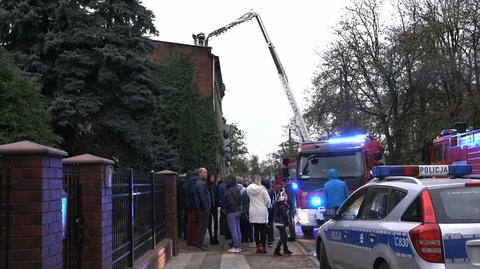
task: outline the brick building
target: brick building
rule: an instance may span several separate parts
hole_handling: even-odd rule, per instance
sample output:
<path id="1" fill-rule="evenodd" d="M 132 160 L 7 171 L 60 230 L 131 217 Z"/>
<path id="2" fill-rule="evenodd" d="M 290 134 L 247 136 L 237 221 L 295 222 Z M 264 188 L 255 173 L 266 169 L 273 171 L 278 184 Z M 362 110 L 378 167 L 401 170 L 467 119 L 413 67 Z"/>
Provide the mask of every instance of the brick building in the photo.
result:
<path id="1" fill-rule="evenodd" d="M 222 79 L 221 69 L 219 57 L 212 54 L 211 47 L 184 44 L 162 41 L 155 41 L 155 48 L 152 54 L 152 59 L 159 61 L 182 55 L 187 57 L 192 62 L 198 82 L 199 93 L 203 96 L 210 96 L 212 99 L 212 105 L 217 117 L 218 128 L 219 132 L 219 144 L 217 150 L 217 160 L 220 165 L 219 170 L 221 175 L 228 175 L 230 166 L 226 150 L 226 137 L 223 135 L 229 133 L 229 129 L 222 112 L 222 102 L 225 92 L 225 86 Z"/>

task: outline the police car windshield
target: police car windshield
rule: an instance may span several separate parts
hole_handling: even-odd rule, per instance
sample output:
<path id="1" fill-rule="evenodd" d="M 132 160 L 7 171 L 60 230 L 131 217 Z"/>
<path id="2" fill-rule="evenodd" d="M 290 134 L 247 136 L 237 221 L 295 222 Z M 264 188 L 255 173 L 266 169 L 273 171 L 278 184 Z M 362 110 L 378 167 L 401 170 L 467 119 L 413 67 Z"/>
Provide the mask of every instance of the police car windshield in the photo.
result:
<path id="1" fill-rule="evenodd" d="M 333 168 L 337 170 L 339 177 L 343 178 L 352 177 L 361 177 L 363 173 L 362 159 L 360 151 L 343 151 L 339 152 L 332 152 L 310 153 L 300 155 L 299 176 L 300 179 L 327 179 L 328 171 Z"/>
<path id="2" fill-rule="evenodd" d="M 433 201 L 438 222 L 441 223 L 480 223 L 480 187 L 453 187 L 449 188 L 431 189 L 430 191 Z"/>

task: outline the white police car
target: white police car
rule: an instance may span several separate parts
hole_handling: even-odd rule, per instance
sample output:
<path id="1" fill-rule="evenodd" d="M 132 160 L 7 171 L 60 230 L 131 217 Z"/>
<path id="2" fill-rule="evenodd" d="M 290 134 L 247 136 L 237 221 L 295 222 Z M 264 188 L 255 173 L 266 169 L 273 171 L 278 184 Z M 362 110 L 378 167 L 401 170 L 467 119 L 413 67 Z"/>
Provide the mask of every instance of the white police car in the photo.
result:
<path id="1" fill-rule="evenodd" d="M 480 269 L 480 180 L 460 177 L 471 174 L 471 167 L 467 165 L 455 165 L 451 166 L 374 166 L 373 173 L 376 178 L 353 193 L 337 212 L 336 216 L 320 228 L 317 240 L 317 256 L 320 262 L 320 268 L 396 269 L 405 268 Z"/>

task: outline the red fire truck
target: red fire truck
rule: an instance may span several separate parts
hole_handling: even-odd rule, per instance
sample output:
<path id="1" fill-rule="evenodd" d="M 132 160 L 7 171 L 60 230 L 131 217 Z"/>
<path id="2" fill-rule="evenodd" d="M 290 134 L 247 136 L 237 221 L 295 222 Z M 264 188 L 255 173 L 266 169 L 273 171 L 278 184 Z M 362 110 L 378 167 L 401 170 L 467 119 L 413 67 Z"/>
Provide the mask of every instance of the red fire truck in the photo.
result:
<path id="1" fill-rule="evenodd" d="M 436 164 L 446 165 L 451 164 L 469 164 L 472 168 L 472 174 L 476 175 L 480 175 L 480 129 L 468 131 L 466 123 L 455 123 L 455 129 L 446 129 L 442 131 L 440 135 L 434 140 L 430 158 L 430 164 Z"/>
<path id="2" fill-rule="evenodd" d="M 309 142 L 300 144 L 298 151 L 296 174 L 298 190 L 297 219 L 301 226 L 304 234 L 312 234 L 314 228 L 324 223 L 325 203 L 323 193 L 323 186 L 327 180 L 327 174 L 330 169 L 336 169 L 339 177 L 347 183 L 350 193 L 369 181 L 371 176 L 370 171 L 373 166 L 381 164 L 383 149 L 380 143 L 372 137 L 365 134 L 360 135 L 334 137 L 325 141 Z"/>

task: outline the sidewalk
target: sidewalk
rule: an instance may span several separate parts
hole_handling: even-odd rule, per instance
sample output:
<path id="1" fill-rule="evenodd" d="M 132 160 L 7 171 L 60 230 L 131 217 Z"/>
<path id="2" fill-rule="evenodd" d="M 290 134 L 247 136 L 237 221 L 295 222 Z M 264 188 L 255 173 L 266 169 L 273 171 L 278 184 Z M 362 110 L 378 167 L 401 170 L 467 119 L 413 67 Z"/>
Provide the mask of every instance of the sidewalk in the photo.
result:
<path id="1" fill-rule="evenodd" d="M 276 241 L 273 248 L 268 248 L 268 254 L 256 254 L 256 249 L 242 244 L 242 252 L 237 254 L 229 253 L 225 251 L 229 248 L 223 239 L 223 236 L 219 236 L 220 245 L 210 246 L 207 251 L 201 251 L 194 247 L 186 246 L 185 241 L 181 240 L 180 251 L 178 256 L 172 258 L 167 265 L 166 269 L 196 269 L 200 268 L 205 269 L 273 269 L 293 268 L 295 269 L 314 268 L 320 268 L 314 261 L 315 257 L 309 257 L 298 243 L 292 242 L 287 243 L 289 248 L 293 253 L 292 255 L 283 257 L 273 256 L 273 252 L 276 245 Z M 205 242 L 209 242 L 209 238 L 207 234 Z M 275 238 L 278 239 L 278 234 Z"/>

